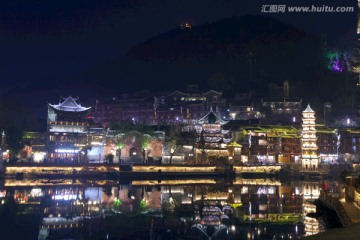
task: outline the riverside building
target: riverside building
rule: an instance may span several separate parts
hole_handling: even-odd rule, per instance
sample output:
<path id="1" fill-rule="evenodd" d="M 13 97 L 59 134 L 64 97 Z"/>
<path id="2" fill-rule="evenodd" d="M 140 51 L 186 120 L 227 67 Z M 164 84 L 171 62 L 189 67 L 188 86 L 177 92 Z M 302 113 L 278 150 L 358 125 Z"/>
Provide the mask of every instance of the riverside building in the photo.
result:
<path id="1" fill-rule="evenodd" d="M 98 129 L 99 134 L 93 134 L 97 141 L 93 141 L 92 137 L 90 136 L 90 132 L 96 131 L 96 129 L 92 129 L 91 121 L 88 117 L 92 107 L 84 107 L 79 103 L 79 99 L 70 96 L 66 98 L 61 98 L 58 104 L 48 104 L 47 125 L 47 134 L 46 147 L 48 152 L 47 157 L 48 161 L 56 163 L 76 163 L 81 162 L 87 151 L 86 147 L 90 147 L 92 142 L 95 148 L 101 147 L 102 138 L 101 133 L 102 129 Z M 101 155 L 102 151 L 97 151 Z M 98 155 L 98 158 L 103 157 Z"/>

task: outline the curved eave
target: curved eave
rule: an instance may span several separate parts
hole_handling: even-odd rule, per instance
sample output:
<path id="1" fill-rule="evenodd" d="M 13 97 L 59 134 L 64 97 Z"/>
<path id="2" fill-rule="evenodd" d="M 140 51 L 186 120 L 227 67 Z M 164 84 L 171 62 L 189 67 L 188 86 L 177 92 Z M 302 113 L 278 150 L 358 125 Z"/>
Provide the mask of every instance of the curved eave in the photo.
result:
<path id="1" fill-rule="evenodd" d="M 207 95 L 213 93 L 218 94 L 216 95 L 221 95 L 222 93 L 223 92 L 218 92 L 214 90 L 210 90 L 207 92 L 203 93 L 203 95 Z"/>
<path id="2" fill-rule="evenodd" d="M 217 120 L 214 124 L 226 125 L 225 124 L 229 122 L 227 121 L 219 120 L 221 121 Z M 211 124 L 213 123 L 208 123 L 204 120 L 200 120 L 199 119 L 198 124 Z"/>
<path id="3" fill-rule="evenodd" d="M 182 91 L 175 91 L 171 93 L 167 96 L 170 96 L 178 94 L 184 96 L 189 96 L 189 94 L 181 92 Z"/>
<path id="4" fill-rule="evenodd" d="M 63 107 L 60 105 L 55 105 L 49 104 L 49 105 L 53 110 L 58 111 L 67 112 L 71 112 L 84 113 L 92 109 L 91 108 L 91 107 L 86 108 L 84 107 L 78 107 L 74 108 L 70 107 Z"/>
<path id="5" fill-rule="evenodd" d="M 223 134 L 225 134 L 229 133 L 230 130 L 221 130 L 222 135 Z"/>
<path id="6" fill-rule="evenodd" d="M 210 112 L 208 112 L 205 116 L 201 118 L 197 121 L 199 125 L 200 124 L 210 124 L 212 123 L 208 123 L 208 117 L 211 113 L 214 114 L 215 118 L 216 118 L 215 123 L 216 124 L 224 125 L 228 123 L 229 121 L 222 120 L 219 116 L 217 116 L 211 109 Z"/>

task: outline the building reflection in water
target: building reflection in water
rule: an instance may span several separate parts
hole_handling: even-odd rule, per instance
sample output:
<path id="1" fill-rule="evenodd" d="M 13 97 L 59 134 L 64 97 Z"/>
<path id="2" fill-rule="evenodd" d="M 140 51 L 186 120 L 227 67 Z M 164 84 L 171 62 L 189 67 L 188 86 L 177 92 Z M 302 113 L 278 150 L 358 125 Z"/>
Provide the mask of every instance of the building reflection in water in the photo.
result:
<path id="1" fill-rule="evenodd" d="M 219 182 L 192 184 L 170 181 L 165 185 L 155 182 L 133 182 L 129 184 L 123 185 L 113 181 L 84 183 L 74 180 L 74 184 L 63 182 L 59 184 L 40 184 L 41 186 L 32 183 L 27 186 L 17 185 L 15 180 L 7 180 L 1 192 L 2 203 L 11 197 L 28 212 L 39 212 L 41 217 L 39 239 L 55 239 L 59 238 L 86 239 L 118 239 L 135 236 L 139 239 L 270 239 L 291 239 L 318 233 L 320 228 L 318 220 L 307 215 L 316 212 L 316 207 L 310 201 L 318 198 L 320 193 L 320 182 L 297 182 L 287 186 L 273 180 L 255 179 L 249 180 L 237 179 L 231 183 Z"/>
<path id="2" fill-rule="evenodd" d="M 319 222 L 316 218 L 312 217 L 308 217 L 309 213 L 316 213 L 316 206 L 313 201 L 319 198 L 320 194 L 320 186 L 319 182 L 312 181 L 303 181 L 305 182 L 301 182 L 301 187 L 303 198 L 303 202 L 302 206 L 303 210 L 303 219 L 305 227 L 305 236 L 316 234 L 320 232 Z"/>

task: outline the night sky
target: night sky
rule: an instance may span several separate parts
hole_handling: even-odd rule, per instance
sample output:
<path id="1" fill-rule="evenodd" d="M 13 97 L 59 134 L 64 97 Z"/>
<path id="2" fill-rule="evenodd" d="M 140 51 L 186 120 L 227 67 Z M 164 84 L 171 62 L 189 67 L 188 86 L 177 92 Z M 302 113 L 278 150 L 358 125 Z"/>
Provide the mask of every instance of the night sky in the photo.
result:
<path id="1" fill-rule="evenodd" d="M 9 0 L 1 0 L 0 5 L 0 77 L 1 81 L 0 92 L 4 93 L 14 86 L 27 86 L 32 85 L 37 88 L 42 88 L 42 84 L 77 82 L 76 76 L 84 72 L 115 59 L 120 58 L 133 46 L 159 34 L 178 27 L 183 21 L 188 21 L 195 26 L 219 20 L 223 18 L 248 14 L 259 15 L 263 4 L 285 4 L 289 6 L 310 6 L 315 2 L 318 7 L 324 4 L 331 6 L 355 6 L 355 13 L 268 13 L 263 15 L 277 18 L 307 32 L 317 34 L 323 34 L 340 45 L 353 44 L 355 37 L 357 18 L 357 0 L 329 0 L 325 1 L 293 0 L 283 1 L 269 0 L 139 0 Z"/>

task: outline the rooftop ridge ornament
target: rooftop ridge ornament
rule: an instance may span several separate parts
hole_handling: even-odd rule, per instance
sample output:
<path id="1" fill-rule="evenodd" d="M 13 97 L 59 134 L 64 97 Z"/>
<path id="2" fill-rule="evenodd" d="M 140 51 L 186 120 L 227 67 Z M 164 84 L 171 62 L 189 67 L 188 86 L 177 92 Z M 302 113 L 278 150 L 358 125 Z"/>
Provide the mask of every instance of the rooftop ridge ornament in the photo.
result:
<path id="1" fill-rule="evenodd" d="M 311 108 L 309 102 L 305 110 L 303 111 L 306 112 L 313 112 L 315 111 L 311 109 L 313 108 Z"/>

